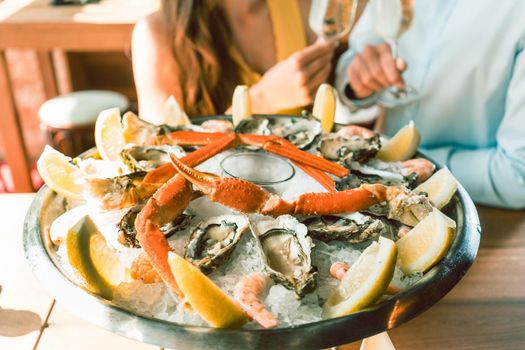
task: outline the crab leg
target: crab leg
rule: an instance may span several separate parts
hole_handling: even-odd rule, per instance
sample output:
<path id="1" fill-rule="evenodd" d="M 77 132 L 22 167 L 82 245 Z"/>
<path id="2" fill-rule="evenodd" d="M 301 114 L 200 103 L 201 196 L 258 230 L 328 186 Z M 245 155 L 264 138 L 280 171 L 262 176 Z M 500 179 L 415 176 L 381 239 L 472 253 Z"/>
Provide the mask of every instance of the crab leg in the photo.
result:
<path id="1" fill-rule="evenodd" d="M 183 297 L 182 293 L 179 289 L 169 267 L 167 258 L 170 248 L 168 243 L 160 229 L 162 225 L 171 221 L 183 212 L 193 198 L 193 193 L 191 183 L 187 182 L 183 176 L 177 174 L 169 179 L 148 201 L 145 206 L 137 216 L 135 223 L 137 234 L 137 238 L 147 255 L 152 265 L 166 284 L 176 293 L 179 298 Z M 230 134 L 196 151 L 180 160 L 180 162 L 186 162 L 194 166 L 210 158 L 223 150 L 236 144 L 236 138 L 234 134 Z M 166 168 L 161 174 L 164 176 L 171 171 Z"/>
<path id="2" fill-rule="evenodd" d="M 292 143 L 285 139 L 276 136 L 272 136 L 243 134 L 238 134 L 242 144 L 256 145 L 267 151 L 284 157 L 296 162 L 304 164 L 332 174 L 341 177 L 348 175 L 349 170 L 337 164 L 331 162 L 325 159 L 307 152 L 297 149 Z"/>
<path id="3" fill-rule="evenodd" d="M 261 213 L 267 215 L 277 216 L 285 214 L 314 214 L 318 215 L 359 211 L 381 202 L 386 198 L 384 189 L 376 187 L 384 185 L 367 185 L 354 189 L 339 192 L 323 193 L 307 193 L 300 196 L 293 202 L 286 201 L 276 195 L 272 194 L 261 187 L 245 180 L 230 178 L 221 178 L 215 175 L 202 173 L 186 165 L 174 156 L 170 155 L 173 166 L 182 175 L 196 186 L 212 200 L 244 213 Z"/>
<path id="4" fill-rule="evenodd" d="M 335 192 L 335 185 L 333 180 L 327 174 L 320 170 L 304 164 L 296 162 L 293 162 L 295 165 L 313 178 L 317 181 L 326 189 L 331 192 Z"/>

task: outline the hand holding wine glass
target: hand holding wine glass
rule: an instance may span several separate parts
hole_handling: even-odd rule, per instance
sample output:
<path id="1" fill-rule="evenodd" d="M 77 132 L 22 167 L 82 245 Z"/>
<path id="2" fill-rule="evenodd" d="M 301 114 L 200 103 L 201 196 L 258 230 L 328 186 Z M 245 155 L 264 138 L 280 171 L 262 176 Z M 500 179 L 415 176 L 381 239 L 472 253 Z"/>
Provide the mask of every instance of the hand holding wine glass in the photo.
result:
<path id="1" fill-rule="evenodd" d="M 375 32 L 390 45 L 392 58 L 393 62 L 398 64 L 399 50 L 398 39 L 410 28 L 414 15 L 414 0 L 371 0 L 371 7 L 372 24 Z M 399 86 L 399 84 L 392 84 L 393 86 L 382 93 L 380 100 L 384 106 L 389 107 L 409 102 L 418 94 L 414 88 L 407 86 Z"/>

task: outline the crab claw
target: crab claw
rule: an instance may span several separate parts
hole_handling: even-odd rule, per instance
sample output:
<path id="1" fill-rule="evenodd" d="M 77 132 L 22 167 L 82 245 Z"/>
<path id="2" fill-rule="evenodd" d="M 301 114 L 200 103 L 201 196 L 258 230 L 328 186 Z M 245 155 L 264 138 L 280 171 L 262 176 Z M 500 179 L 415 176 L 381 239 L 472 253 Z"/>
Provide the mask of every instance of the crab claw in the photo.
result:
<path id="1" fill-rule="evenodd" d="M 197 187 L 213 201 L 217 202 L 243 213 L 266 213 L 268 210 L 277 211 L 293 212 L 293 206 L 274 195 L 257 185 L 241 179 L 233 178 L 222 178 L 215 175 L 204 173 L 196 170 L 184 164 L 172 154 L 170 154 L 171 162 L 176 170 L 187 180 Z"/>

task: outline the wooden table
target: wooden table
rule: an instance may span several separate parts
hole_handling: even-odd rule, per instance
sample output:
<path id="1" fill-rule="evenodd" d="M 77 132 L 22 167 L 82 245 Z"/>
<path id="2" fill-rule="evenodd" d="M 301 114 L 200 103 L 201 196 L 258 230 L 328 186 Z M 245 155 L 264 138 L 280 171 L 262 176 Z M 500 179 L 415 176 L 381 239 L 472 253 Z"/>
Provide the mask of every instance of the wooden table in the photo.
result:
<path id="1" fill-rule="evenodd" d="M 6 158 L 13 174 L 15 192 L 31 192 L 32 188 L 29 173 L 28 157 L 21 130 L 21 126 L 5 56 L 5 50 L 11 48 L 33 49 L 37 52 L 46 98 L 55 97 L 58 91 L 51 55 L 51 51 L 124 51 L 129 49 L 132 27 L 137 20 L 158 8 L 159 0 L 104 0 L 99 3 L 80 6 L 49 6 L 50 0 L 2 0 L 0 4 L 0 114 L 2 118 L 2 126 L 0 130 L 5 144 Z"/>
<path id="2" fill-rule="evenodd" d="M 483 236 L 477 260 L 464 278 L 444 299 L 417 318 L 389 332 L 394 343 L 398 350 L 486 349 L 525 350 L 525 213 L 478 207 L 483 230 Z M 34 279 L 25 261 L 22 248 L 22 227 L 24 216 L 34 195 L 28 194 L 0 195 L 0 221 L 2 225 L 0 232 L 0 282 L 2 289 L 0 296 L 0 349 L 76 350 L 155 349 L 155 347 L 139 343 L 110 333 L 77 318 L 61 307 Z M 355 343 L 339 348 L 346 350 L 359 349 L 359 344 Z"/>

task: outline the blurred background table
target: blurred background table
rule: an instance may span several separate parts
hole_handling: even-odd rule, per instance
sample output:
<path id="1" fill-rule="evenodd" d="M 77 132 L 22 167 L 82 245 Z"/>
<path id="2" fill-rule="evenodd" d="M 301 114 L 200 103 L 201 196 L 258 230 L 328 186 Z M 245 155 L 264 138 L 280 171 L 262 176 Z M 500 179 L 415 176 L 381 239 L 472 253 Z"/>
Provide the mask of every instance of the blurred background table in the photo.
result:
<path id="1" fill-rule="evenodd" d="M 5 53 L 9 49 L 30 49 L 36 51 L 39 71 L 43 85 L 46 100 L 60 93 L 67 93 L 87 85 L 86 80 L 93 79 L 92 74 L 83 74 L 78 68 L 80 60 L 79 53 L 86 52 L 119 52 L 123 58 L 125 53 L 129 52 L 131 34 L 134 23 L 140 18 L 156 10 L 159 5 L 159 0 L 103 0 L 99 3 L 84 5 L 50 6 L 50 0 L 2 0 L 0 4 L 0 114 L 2 118 L 2 127 L 0 132 L 4 145 L 5 158 L 13 174 L 14 187 L 16 192 L 30 192 L 32 188 L 29 172 L 29 158 L 23 136 L 24 134 L 19 117 L 19 109 L 16 102 Z M 122 79 L 126 83 L 129 94 L 135 94 L 131 73 Z M 110 75 L 117 70 L 108 69 L 105 73 Z M 115 56 L 106 56 L 101 59 L 110 60 Z M 130 68 L 132 63 L 124 61 Z"/>
<path id="2" fill-rule="evenodd" d="M 481 245 L 476 262 L 464 278 L 444 299 L 420 316 L 389 332 L 397 350 L 488 349 L 520 350 L 525 348 L 525 213 L 482 207 L 478 207 L 483 230 Z M 25 261 L 22 245 L 22 231 L 23 219 L 32 199 L 33 194 L 9 194 L 0 196 L 0 221 L 2 225 L 0 232 L 0 284 L 2 288 L 0 295 L 0 349 L 77 350 L 110 350 L 121 349 L 140 350 L 144 349 L 153 350 L 158 348 L 133 341 L 110 333 L 77 318 L 64 309 L 37 283 Z M 339 348 L 346 350 L 360 349 L 357 342 Z"/>

